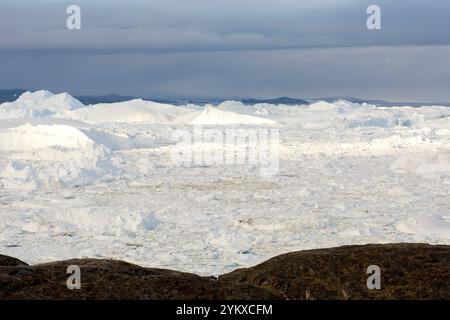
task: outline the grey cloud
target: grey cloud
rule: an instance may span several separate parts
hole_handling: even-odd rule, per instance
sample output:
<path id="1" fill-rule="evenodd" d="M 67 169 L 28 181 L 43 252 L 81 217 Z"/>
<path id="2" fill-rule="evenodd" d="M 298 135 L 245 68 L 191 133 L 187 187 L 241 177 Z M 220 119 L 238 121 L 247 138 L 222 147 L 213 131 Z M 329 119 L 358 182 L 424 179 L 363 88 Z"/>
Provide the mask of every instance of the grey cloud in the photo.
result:
<path id="1" fill-rule="evenodd" d="M 35 89 L 44 88 L 76 94 L 99 94 L 112 92 L 145 96 L 173 97 L 178 96 L 240 96 L 269 97 L 285 95 L 305 97 L 344 95 L 396 100 L 450 100 L 449 94 L 450 0 L 423 1 L 415 0 L 376 0 L 382 9 L 383 30 L 374 32 L 366 29 L 366 7 L 374 1 L 362 0 L 192 0 L 155 0 L 151 1 L 137 0 L 77 0 L 82 9 L 83 27 L 82 31 L 70 31 L 65 28 L 66 8 L 73 1 L 49 0 L 2 0 L 0 7 L 0 88 L 18 87 Z"/>
<path id="2" fill-rule="evenodd" d="M 9 59 L 21 64 L 26 73 L 16 74 L 12 67 L 1 67 L 0 74 L 10 73 L 8 83 L 13 84 L 25 83 L 29 87 L 39 88 L 43 87 L 58 91 L 69 90 L 76 94 L 86 93 L 90 94 L 112 92 L 159 97 L 220 96 L 244 96 L 267 97 L 286 95 L 301 97 L 316 97 L 326 95 L 345 95 L 396 100 L 449 100 L 448 91 L 450 63 L 450 46 L 436 47 L 397 47 L 345 48 L 298 50 L 279 50 L 268 53 L 264 51 L 199 53 L 180 53 L 151 55 L 135 54 L 58 56 L 36 55 L 25 57 L 15 56 Z M 39 73 L 39 78 L 33 77 Z"/>
<path id="3" fill-rule="evenodd" d="M 69 2 L 38 1 L 29 6 L 10 4 L 16 16 L 15 21 L 8 10 L 0 10 L 0 20 L 4 26 L 0 35 L 0 49 L 12 51 L 34 50 L 61 51 L 75 50 L 87 53 L 112 50 L 116 52 L 169 52 L 266 49 L 390 45 L 450 45 L 450 12 L 442 9 L 450 7 L 448 0 L 434 0 L 433 5 L 419 0 L 378 1 L 382 9 L 384 30 L 377 33 L 368 31 L 365 26 L 366 15 L 365 10 L 371 2 L 351 0 L 343 1 L 281 1 L 277 0 L 215 1 L 198 0 L 192 1 L 133 1 L 80 1 L 83 18 L 83 31 L 70 31 L 65 28 L 65 9 Z"/>

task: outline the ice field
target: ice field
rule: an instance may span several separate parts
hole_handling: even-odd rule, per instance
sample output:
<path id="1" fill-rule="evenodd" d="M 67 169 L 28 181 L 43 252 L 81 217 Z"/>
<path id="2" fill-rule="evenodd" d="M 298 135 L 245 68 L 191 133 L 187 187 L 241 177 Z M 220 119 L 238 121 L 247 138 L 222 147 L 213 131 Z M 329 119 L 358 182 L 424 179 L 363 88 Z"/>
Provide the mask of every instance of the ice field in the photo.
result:
<path id="1" fill-rule="evenodd" d="M 435 244 L 450 244 L 450 107 L 438 106 L 410 107 L 385 107 L 339 101 L 332 103 L 321 101 L 299 106 L 261 104 L 249 106 L 237 101 L 228 101 L 216 106 L 176 106 L 141 100 L 85 106 L 67 93 L 55 94 L 45 91 L 23 93 L 16 101 L 0 104 L 0 253 L 34 263 L 81 257 L 120 259 L 145 266 L 175 269 L 207 275 L 214 275 L 251 265 L 288 251 L 353 244 L 401 242 L 425 242 Z M 172 139 L 177 130 L 191 131 L 199 127 L 226 133 L 226 129 L 241 130 L 273 129 L 279 132 L 277 151 L 279 169 L 272 175 L 263 175 L 256 164 L 199 164 L 194 162 L 181 166 L 174 164 L 172 154 L 184 148 L 197 152 L 206 146 L 201 143 L 181 145 Z"/>

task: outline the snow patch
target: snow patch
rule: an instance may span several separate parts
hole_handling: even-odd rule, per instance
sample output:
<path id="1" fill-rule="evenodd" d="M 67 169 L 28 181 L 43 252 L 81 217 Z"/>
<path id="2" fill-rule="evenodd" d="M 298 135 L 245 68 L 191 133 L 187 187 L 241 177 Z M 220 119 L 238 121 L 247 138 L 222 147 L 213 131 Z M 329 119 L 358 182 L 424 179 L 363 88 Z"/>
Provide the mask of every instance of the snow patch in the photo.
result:
<path id="1" fill-rule="evenodd" d="M 263 125 L 261 124 L 272 125 L 277 123 L 275 121 L 259 117 L 252 116 L 248 115 L 239 114 L 234 112 L 228 111 L 223 111 L 217 108 L 210 106 L 208 106 L 190 122 L 190 124 L 207 125 L 226 125 L 233 124 L 256 125 Z"/>
<path id="2" fill-rule="evenodd" d="M 91 105 L 84 108 L 73 111 L 65 112 L 58 115 L 59 117 L 82 121 L 90 123 L 102 123 L 106 122 L 129 123 L 165 123 L 173 121 L 178 116 L 191 111 L 180 107 L 148 101 L 145 101 L 141 99 L 136 99 L 129 101 L 116 103 Z"/>
<path id="3" fill-rule="evenodd" d="M 417 216 L 413 217 L 410 217 L 396 225 L 397 230 L 403 233 L 411 234 L 422 237 L 435 237 L 443 239 L 450 239 L 450 222 L 437 217 L 429 216 Z"/>
<path id="4" fill-rule="evenodd" d="M 61 235 L 90 234 L 110 236 L 124 236 L 133 237 L 140 233 L 144 233 L 154 229 L 162 222 L 149 212 L 118 212 L 113 215 L 109 213 L 101 212 L 97 212 L 87 209 L 83 209 L 76 211 L 70 210 L 66 212 L 59 212 L 55 215 L 51 215 L 38 212 L 30 214 L 26 222 L 22 225 L 21 230 L 25 232 L 37 234 L 54 236 Z"/>
<path id="5" fill-rule="evenodd" d="M 319 101 L 319 102 L 312 103 L 308 108 L 309 110 L 320 111 L 333 111 L 338 110 L 338 107 L 334 104 L 323 101 Z"/>
<path id="6" fill-rule="evenodd" d="M 5 151 L 9 152 L 14 151 L 27 151 L 35 149 L 58 146 L 68 148 L 87 148 L 93 146 L 93 141 L 89 139 L 86 135 L 76 128 L 64 125 L 38 125 L 26 124 L 16 128 L 0 129 L 0 151 Z"/>
<path id="7" fill-rule="evenodd" d="M 0 119 L 34 118 L 54 116 L 55 114 L 84 107 L 84 105 L 79 101 L 71 96 L 67 93 L 54 94 L 49 91 L 42 90 L 40 91 L 23 93 L 15 102 L 7 102 L 0 105 Z"/>
<path id="8" fill-rule="evenodd" d="M 27 124 L 17 127 L 0 129 L 0 178 L 5 188 L 23 188 L 28 189 L 49 188 L 89 184 L 107 175 L 113 174 L 118 171 L 110 162 L 110 150 L 92 140 L 77 128 L 65 125 L 40 125 Z"/>

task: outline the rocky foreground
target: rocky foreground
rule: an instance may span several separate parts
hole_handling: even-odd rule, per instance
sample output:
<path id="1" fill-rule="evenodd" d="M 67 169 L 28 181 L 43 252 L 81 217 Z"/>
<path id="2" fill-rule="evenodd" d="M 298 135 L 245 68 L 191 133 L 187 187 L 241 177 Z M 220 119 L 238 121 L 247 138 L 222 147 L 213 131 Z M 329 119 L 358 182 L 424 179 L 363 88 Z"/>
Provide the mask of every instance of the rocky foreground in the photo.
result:
<path id="1" fill-rule="evenodd" d="M 78 259 L 31 266 L 17 259 L 0 255 L 0 299 L 258 299 L 450 299 L 450 246 L 434 246 L 423 244 L 388 244 L 382 245 L 347 246 L 335 248 L 292 252 L 275 257 L 254 267 L 236 270 L 218 278 L 202 277 L 192 274 L 160 269 L 144 268 L 121 261 L 88 259 Z M 79 265 L 81 270 L 81 290 L 71 290 L 67 289 L 67 268 L 71 265 Z M 369 265 L 378 265 L 381 270 L 381 289 L 369 290 L 366 283 L 369 276 L 366 272 Z"/>

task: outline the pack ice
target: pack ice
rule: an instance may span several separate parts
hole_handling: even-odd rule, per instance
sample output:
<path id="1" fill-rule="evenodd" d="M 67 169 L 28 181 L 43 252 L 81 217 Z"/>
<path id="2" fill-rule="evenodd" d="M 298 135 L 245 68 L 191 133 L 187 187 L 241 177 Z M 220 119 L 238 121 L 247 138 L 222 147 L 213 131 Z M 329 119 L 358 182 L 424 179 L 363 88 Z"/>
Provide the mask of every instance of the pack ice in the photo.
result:
<path id="1" fill-rule="evenodd" d="M 56 94 L 43 90 L 25 93 L 15 101 L 0 105 L 0 253 L 17 257 L 32 263 L 79 257 L 116 258 L 147 266 L 169 268 L 205 274 L 218 274 L 257 263 L 287 251 L 352 244 L 398 242 L 450 243 L 450 108 L 442 106 L 406 107 L 357 104 L 342 100 L 331 103 L 322 101 L 297 106 L 262 104 L 249 106 L 237 101 L 226 101 L 217 106 L 184 105 L 177 106 L 138 99 L 125 102 L 85 106 L 67 93 Z M 219 130 L 270 127 L 279 130 L 279 172 L 273 176 L 262 176 L 254 164 L 217 165 L 193 164 L 179 167 L 173 164 L 170 155 L 180 147 L 171 138 L 175 129 L 191 130 L 200 127 Z M 196 153 L 198 145 L 186 146 Z"/>

